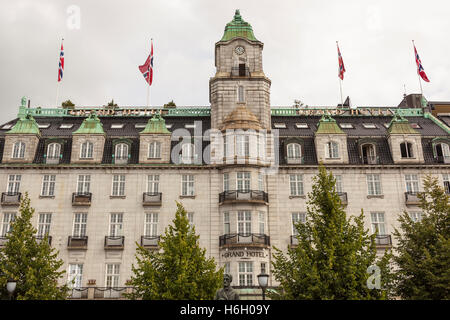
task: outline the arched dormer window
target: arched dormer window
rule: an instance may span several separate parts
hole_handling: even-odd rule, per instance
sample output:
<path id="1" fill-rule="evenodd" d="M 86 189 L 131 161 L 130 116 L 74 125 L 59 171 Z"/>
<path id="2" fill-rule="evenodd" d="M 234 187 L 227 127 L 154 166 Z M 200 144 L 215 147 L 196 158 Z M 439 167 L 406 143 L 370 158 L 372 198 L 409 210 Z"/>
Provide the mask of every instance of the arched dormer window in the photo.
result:
<path id="1" fill-rule="evenodd" d="M 13 146 L 12 158 L 16 159 L 20 159 L 24 158 L 25 152 L 25 143 L 23 142 L 16 142 Z"/>
<path id="2" fill-rule="evenodd" d="M 449 144 L 444 142 L 440 142 L 440 143 L 435 144 L 435 154 L 438 161 L 442 163 L 450 163 L 450 148 Z"/>
<path id="3" fill-rule="evenodd" d="M 408 142 L 404 142 L 400 144 L 401 157 L 404 158 L 414 158 L 413 150 L 413 146 L 412 143 Z"/>
<path id="4" fill-rule="evenodd" d="M 80 159 L 92 159 L 93 157 L 93 143 L 89 141 L 88 141 L 81 143 L 80 154 Z"/>
<path id="5" fill-rule="evenodd" d="M 129 153 L 129 145 L 125 143 L 118 143 L 115 145 L 114 152 L 114 163 L 117 164 L 124 164 L 128 163 Z"/>
<path id="6" fill-rule="evenodd" d="M 339 144 L 336 142 L 332 141 L 325 143 L 325 157 L 328 159 L 336 159 L 340 157 L 339 152 Z"/>
<path id="7" fill-rule="evenodd" d="M 361 145 L 361 153 L 362 162 L 365 164 L 377 164 L 378 162 L 378 157 L 376 153 L 376 148 L 374 144 L 372 143 L 366 143 Z"/>
<path id="8" fill-rule="evenodd" d="M 287 158 L 293 160 L 302 158 L 301 157 L 301 148 L 300 144 L 296 143 L 289 143 L 287 146 Z"/>
<path id="9" fill-rule="evenodd" d="M 154 141 L 149 143 L 149 147 L 148 158 L 153 159 L 157 159 L 161 158 L 161 143 L 157 141 Z"/>

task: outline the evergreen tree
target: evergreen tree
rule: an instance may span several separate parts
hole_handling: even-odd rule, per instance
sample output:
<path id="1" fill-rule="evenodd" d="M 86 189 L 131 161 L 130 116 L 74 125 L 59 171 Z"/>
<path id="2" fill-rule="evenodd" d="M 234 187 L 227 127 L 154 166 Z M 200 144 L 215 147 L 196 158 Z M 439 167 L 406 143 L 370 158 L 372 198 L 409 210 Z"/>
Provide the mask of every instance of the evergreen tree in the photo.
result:
<path id="1" fill-rule="evenodd" d="M 75 104 L 70 101 L 72 100 L 67 100 L 63 102 L 62 102 L 61 106 L 64 108 L 70 109 L 74 109 L 75 108 Z"/>
<path id="2" fill-rule="evenodd" d="M 397 284 L 397 294 L 404 299 L 450 299 L 450 208 L 449 204 L 450 198 L 438 184 L 437 178 L 426 176 L 424 180 L 424 192 L 418 194 L 420 201 L 419 207 L 423 210 L 421 221 L 414 222 L 405 211 L 399 218 L 401 231 L 395 229 L 394 235 L 398 241 L 394 258 L 398 267 L 395 273 Z"/>
<path id="3" fill-rule="evenodd" d="M 137 266 L 132 266 L 133 275 L 130 283 L 136 290 L 127 297 L 134 299 L 157 300 L 161 299 L 168 300 L 194 300 L 213 299 L 216 291 L 221 286 L 223 275 L 223 269 L 216 270 L 216 265 L 214 259 L 205 257 L 206 250 L 199 247 L 199 237 L 195 233 L 195 228 L 190 226 L 187 217 L 187 213 L 181 204 L 177 202 L 177 210 L 173 225 L 169 225 L 159 243 L 160 251 L 149 251 L 138 245 L 136 257 Z"/>
<path id="4" fill-rule="evenodd" d="M 24 197 L 20 203 L 19 214 L 11 224 L 11 231 L 6 235 L 7 241 L 6 245 L 0 251 L 0 286 L 4 287 L 9 278 L 14 279 L 17 283 L 16 289 L 14 295 L 17 299 L 24 300 L 48 300 L 65 299 L 67 296 L 67 285 L 59 287 L 57 282 L 66 271 L 58 271 L 63 264 L 62 260 L 58 259 L 58 252 L 49 245 L 47 235 L 39 242 L 35 239 L 36 230 L 31 223 L 31 219 L 35 211 L 30 205 L 30 200 L 26 192 Z"/>
<path id="5" fill-rule="evenodd" d="M 273 274 L 276 280 L 280 282 L 280 291 L 270 296 L 275 299 L 380 299 L 389 297 L 389 285 L 391 277 L 389 270 L 390 255 L 387 251 L 381 260 L 376 261 L 375 235 L 369 235 L 368 230 L 364 228 L 364 215 L 362 211 L 360 216 L 347 218 L 339 196 L 335 189 L 335 180 L 332 174 L 328 174 L 324 167 L 320 166 L 318 175 L 314 177 L 312 192 L 308 194 L 307 218 L 305 223 L 297 223 L 295 227 L 298 232 L 298 246 L 289 248 L 286 256 L 279 248 L 274 248 Z M 381 272 L 381 290 L 368 288 L 367 281 L 372 274 L 368 272 L 368 267 L 376 264 Z"/>

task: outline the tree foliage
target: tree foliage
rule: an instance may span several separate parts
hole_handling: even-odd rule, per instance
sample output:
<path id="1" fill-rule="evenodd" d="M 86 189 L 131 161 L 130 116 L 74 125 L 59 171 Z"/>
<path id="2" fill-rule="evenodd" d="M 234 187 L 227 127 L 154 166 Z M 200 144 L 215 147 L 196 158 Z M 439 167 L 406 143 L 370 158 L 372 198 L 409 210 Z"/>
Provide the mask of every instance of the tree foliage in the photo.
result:
<path id="1" fill-rule="evenodd" d="M 414 222 L 405 211 L 399 218 L 400 230 L 395 229 L 394 235 L 398 242 L 394 258 L 397 268 L 395 273 L 397 294 L 404 299 L 450 299 L 450 209 L 449 202 L 450 198 L 439 185 L 437 179 L 427 175 L 424 179 L 424 192 L 418 194 L 422 211 L 422 217 L 420 221 Z"/>
<path id="2" fill-rule="evenodd" d="M 176 106 L 176 105 L 172 99 L 171 101 L 166 104 L 165 103 L 163 107 L 166 108 L 175 108 Z"/>
<path id="3" fill-rule="evenodd" d="M 65 299 L 67 296 L 67 285 L 58 286 L 58 281 L 66 271 L 58 271 L 63 264 L 62 260 L 58 259 L 58 252 L 49 245 L 47 234 L 39 243 L 36 239 L 36 230 L 31 223 L 31 219 L 35 211 L 30 205 L 30 200 L 26 192 L 24 197 L 20 203 L 19 213 L 15 219 L 11 224 L 11 231 L 6 235 L 7 241 L 6 245 L 0 251 L 0 286 L 4 287 L 9 278 L 14 279 L 17 283 L 16 289 L 14 294 L 17 299 L 22 300 L 48 300 Z"/>
<path id="4" fill-rule="evenodd" d="M 273 274 L 276 280 L 280 282 L 280 291 L 270 296 L 276 299 L 381 299 L 389 297 L 391 276 L 389 272 L 390 253 L 386 252 L 382 259 L 376 259 L 375 235 L 370 235 L 368 229 L 364 229 L 364 215 L 362 210 L 359 216 L 347 218 L 339 196 L 335 189 L 335 180 L 332 174 L 327 172 L 324 167 L 320 166 L 318 175 L 314 177 L 312 192 L 308 194 L 307 218 L 305 223 L 296 223 L 298 246 L 288 248 L 286 256 L 279 248 L 274 248 Z M 381 289 L 368 289 L 367 280 L 372 274 L 368 272 L 368 266 L 377 265 L 381 272 Z"/>
<path id="5" fill-rule="evenodd" d="M 63 102 L 62 102 L 61 106 L 64 108 L 70 109 L 74 109 L 75 105 L 72 101 L 71 103 L 71 100 L 67 100 Z"/>
<path id="6" fill-rule="evenodd" d="M 187 213 L 181 204 L 177 202 L 177 210 L 173 225 L 169 225 L 159 243 L 160 251 L 150 251 L 138 245 L 136 256 L 137 266 L 133 264 L 132 269 L 133 275 L 130 283 L 136 290 L 127 297 L 134 299 L 163 300 L 194 300 L 213 299 L 216 291 L 221 285 L 223 277 L 223 269 L 216 270 L 216 265 L 213 258 L 206 259 L 206 250 L 199 247 L 199 237 L 195 233 L 195 228 L 190 226 L 187 217 Z"/>

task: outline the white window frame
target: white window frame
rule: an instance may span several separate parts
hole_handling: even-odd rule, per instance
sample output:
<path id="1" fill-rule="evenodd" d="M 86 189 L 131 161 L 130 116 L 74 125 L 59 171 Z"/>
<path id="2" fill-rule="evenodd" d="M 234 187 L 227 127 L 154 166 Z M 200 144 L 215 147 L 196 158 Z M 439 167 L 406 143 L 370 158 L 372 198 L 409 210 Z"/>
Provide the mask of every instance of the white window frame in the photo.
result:
<path id="1" fill-rule="evenodd" d="M 115 145 L 115 153 L 114 155 L 116 160 L 127 160 L 129 155 L 129 145 L 125 143 L 119 143 Z"/>
<path id="2" fill-rule="evenodd" d="M 251 261 L 239 261 L 238 264 L 238 276 L 239 286 L 253 286 L 254 281 L 253 280 L 253 262 Z"/>
<path id="3" fill-rule="evenodd" d="M 338 193 L 342 193 L 343 191 L 342 175 L 334 175 L 334 177 L 336 181 L 336 192 Z"/>
<path id="4" fill-rule="evenodd" d="M 223 226 L 224 230 L 223 230 L 225 235 L 230 234 L 231 232 L 230 214 L 230 212 L 224 212 L 223 215 Z"/>
<path id="5" fill-rule="evenodd" d="M 158 193 L 159 191 L 159 187 L 160 175 L 156 174 L 154 175 L 148 175 L 147 178 L 147 187 L 146 192 L 149 193 Z"/>
<path id="6" fill-rule="evenodd" d="M 50 233 L 51 222 L 52 218 L 52 213 L 40 213 L 38 217 L 38 224 L 37 233 L 37 237 L 44 237 L 45 235 Z"/>
<path id="7" fill-rule="evenodd" d="M 251 190 L 251 172 L 243 171 L 241 172 L 237 172 L 236 175 L 236 190 L 242 192 L 247 192 Z"/>
<path id="8" fill-rule="evenodd" d="M 195 144 L 193 143 L 184 143 L 183 145 L 182 143 L 181 158 L 181 163 L 185 164 L 189 164 L 193 163 L 195 158 L 196 152 Z"/>
<path id="9" fill-rule="evenodd" d="M 367 174 L 366 177 L 368 189 L 368 195 L 372 196 L 381 195 L 382 195 L 381 175 L 379 174 Z"/>
<path id="10" fill-rule="evenodd" d="M 302 155 L 301 149 L 301 145 L 298 143 L 289 143 L 287 146 L 287 158 L 290 159 L 294 160 L 295 159 L 300 159 Z"/>
<path id="11" fill-rule="evenodd" d="M 330 141 L 325 144 L 325 157 L 328 159 L 339 159 L 340 157 L 339 143 L 334 141 Z"/>
<path id="12" fill-rule="evenodd" d="M 56 175 L 44 175 L 42 181 L 41 196 L 53 196 L 55 195 L 55 191 Z"/>
<path id="13" fill-rule="evenodd" d="M 87 233 L 87 213 L 75 213 L 74 216 L 72 234 L 73 237 L 85 237 Z"/>
<path id="14" fill-rule="evenodd" d="M 105 278 L 105 287 L 110 288 L 117 288 L 119 287 L 120 273 L 120 264 L 116 263 L 108 263 L 107 265 L 106 263 Z"/>
<path id="15" fill-rule="evenodd" d="M 242 210 L 244 211 L 238 211 L 237 214 L 237 229 L 239 234 L 244 235 L 248 235 L 252 233 L 252 212 L 247 210 Z"/>
<path id="16" fill-rule="evenodd" d="M 194 175 L 187 174 L 183 174 L 185 175 L 182 175 L 182 188 L 181 192 L 182 196 L 194 196 L 195 194 L 195 180 Z"/>
<path id="17" fill-rule="evenodd" d="M 120 175 L 113 175 L 112 184 L 112 196 L 125 196 L 125 175 L 118 174 Z"/>
<path id="18" fill-rule="evenodd" d="M 406 192 L 411 193 L 415 193 L 419 192 L 419 179 L 417 174 L 405 174 L 405 178 Z"/>
<path id="19" fill-rule="evenodd" d="M 112 237 L 116 237 L 123 236 L 123 218 L 124 214 L 122 213 L 110 213 L 109 226 L 109 236 Z"/>
<path id="20" fill-rule="evenodd" d="M 443 181 L 444 191 L 448 194 L 450 194 L 450 174 L 444 174 L 442 175 Z"/>
<path id="21" fill-rule="evenodd" d="M 61 154 L 61 144 L 59 143 L 49 143 L 47 147 L 47 151 L 46 158 L 49 159 L 59 159 Z"/>
<path id="22" fill-rule="evenodd" d="M 4 212 L 3 215 L 2 219 L 2 223 L 0 237 L 6 237 L 7 233 L 11 231 L 11 224 L 14 220 L 15 221 L 17 214 L 14 212 Z"/>
<path id="23" fill-rule="evenodd" d="M 82 284 L 83 264 L 69 264 L 68 269 L 68 284 L 69 288 L 82 288 Z M 75 280 L 75 283 L 72 283 L 73 280 Z"/>
<path id="24" fill-rule="evenodd" d="M 304 174 L 291 174 L 289 175 L 290 185 L 290 195 L 293 196 L 303 196 L 304 194 L 303 175 Z"/>
<path id="25" fill-rule="evenodd" d="M 24 142 L 20 141 L 13 143 L 13 148 L 11 157 L 14 159 L 23 159 L 25 155 L 25 150 L 26 146 Z"/>
<path id="26" fill-rule="evenodd" d="M 189 224 L 191 228 L 194 227 L 194 212 L 187 212 L 187 216 Z"/>
<path id="27" fill-rule="evenodd" d="M 244 103 L 245 101 L 245 93 L 244 86 L 240 85 L 239 85 L 237 89 L 238 102 L 240 103 Z"/>
<path id="28" fill-rule="evenodd" d="M 235 147 L 236 145 L 236 152 L 235 154 L 239 157 L 249 157 L 250 155 L 250 139 L 248 134 L 236 134 L 235 138 L 236 140 Z"/>
<path id="29" fill-rule="evenodd" d="M 400 154 L 401 158 L 406 159 L 411 159 L 415 158 L 414 154 L 414 150 L 413 149 L 414 145 L 412 142 L 406 141 L 402 141 L 404 142 L 400 143 Z M 404 158 L 402 154 L 401 153 L 401 147 L 404 143 L 405 147 L 405 151 L 406 153 Z M 409 151 L 408 145 L 411 145 L 410 149 Z"/>
<path id="30" fill-rule="evenodd" d="M 223 176 L 223 191 L 226 192 L 230 190 L 230 186 L 229 173 L 224 173 Z"/>
<path id="31" fill-rule="evenodd" d="M 420 222 L 422 219 L 422 212 L 408 212 L 409 216 L 413 222 Z"/>
<path id="32" fill-rule="evenodd" d="M 158 222 L 159 218 L 158 213 L 150 212 L 145 214 L 144 232 L 144 236 L 150 237 L 154 237 L 158 236 Z"/>
<path id="33" fill-rule="evenodd" d="M 378 235 L 382 236 L 383 235 L 388 235 L 387 231 L 384 212 L 371 212 L 371 230 L 373 234 L 378 230 Z"/>
<path id="34" fill-rule="evenodd" d="M 292 234 L 293 236 L 297 236 L 298 234 L 298 232 L 296 228 L 295 229 L 295 224 L 299 222 L 304 223 L 306 222 L 306 213 L 302 212 L 293 212 L 291 215 Z"/>
<path id="35" fill-rule="evenodd" d="M 21 175 L 13 174 L 12 175 L 8 175 L 8 179 L 7 190 L 8 193 L 18 193 L 20 189 Z"/>
<path id="36" fill-rule="evenodd" d="M 161 157 L 161 142 L 157 141 L 153 141 L 149 143 L 148 148 L 148 159 L 160 159 Z"/>
<path id="37" fill-rule="evenodd" d="M 265 227 L 266 223 L 265 218 L 265 212 L 261 211 L 259 211 L 258 214 L 259 222 L 258 220 L 259 234 L 263 235 L 266 234 L 265 231 Z"/>
<path id="38" fill-rule="evenodd" d="M 94 146 L 93 142 L 89 141 L 86 141 L 82 143 L 80 149 L 80 159 L 93 159 L 93 150 Z"/>
<path id="39" fill-rule="evenodd" d="M 80 194 L 90 193 L 90 188 L 91 176 L 89 175 L 78 175 L 77 188 L 77 193 Z"/>

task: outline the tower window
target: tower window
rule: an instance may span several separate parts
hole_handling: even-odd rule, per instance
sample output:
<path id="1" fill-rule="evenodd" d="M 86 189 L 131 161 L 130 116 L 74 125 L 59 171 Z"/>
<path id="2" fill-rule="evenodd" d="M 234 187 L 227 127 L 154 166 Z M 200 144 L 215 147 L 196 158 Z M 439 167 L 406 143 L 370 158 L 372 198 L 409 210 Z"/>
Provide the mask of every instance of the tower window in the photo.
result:
<path id="1" fill-rule="evenodd" d="M 239 86 L 238 89 L 238 102 L 243 103 L 241 102 L 245 102 L 244 99 L 244 88 L 243 86 Z"/>
<path id="2" fill-rule="evenodd" d="M 246 68 L 245 64 L 239 64 L 239 76 L 246 76 Z"/>

